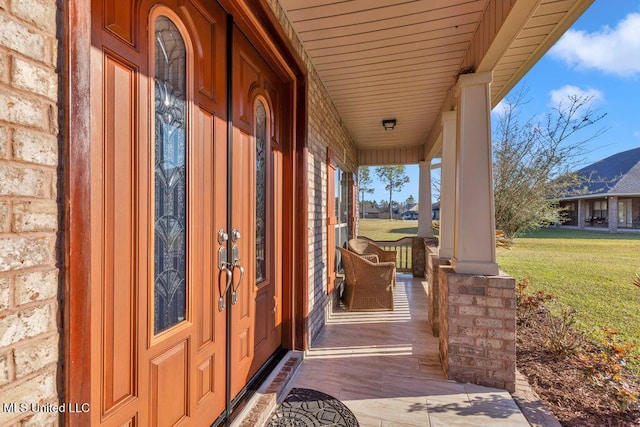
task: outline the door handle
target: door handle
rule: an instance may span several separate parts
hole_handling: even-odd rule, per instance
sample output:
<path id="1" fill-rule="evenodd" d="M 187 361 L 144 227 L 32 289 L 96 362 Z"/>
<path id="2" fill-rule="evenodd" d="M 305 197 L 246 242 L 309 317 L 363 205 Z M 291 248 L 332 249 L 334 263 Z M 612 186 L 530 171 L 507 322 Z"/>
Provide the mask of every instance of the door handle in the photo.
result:
<path id="1" fill-rule="evenodd" d="M 225 273 L 226 277 L 226 285 L 224 291 L 221 289 L 220 278 L 218 282 L 219 293 L 218 308 L 220 312 L 224 310 L 226 305 L 225 297 L 233 282 L 233 274 L 232 270 L 233 268 L 227 260 L 227 248 L 224 246 L 220 246 L 218 252 L 218 267 L 220 271 Z M 220 244 L 224 244 L 228 239 L 228 235 L 221 229 L 218 233 L 218 239 Z"/>
<path id="2" fill-rule="evenodd" d="M 240 277 L 236 286 L 233 287 L 231 297 L 231 302 L 234 306 L 238 301 L 237 292 L 239 288 L 242 283 L 244 275 L 244 268 L 243 266 L 239 264 L 239 260 L 235 260 L 234 262 L 233 269 L 234 269 L 238 268 L 240 272 Z"/>
<path id="3" fill-rule="evenodd" d="M 231 302 L 234 306 L 238 301 L 237 292 L 242 283 L 244 276 L 244 267 L 240 263 L 240 254 L 238 245 L 234 244 L 232 247 L 232 270 L 239 269 L 240 275 L 237 285 L 233 285 L 231 296 Z M 241 236 L 239 231 L 237 228 L 233 228 L 231 235 L 231 240 L 235 243 L 239 240 Z"/>
<path id="4" fill-rule="evenodd" d="M 223 311 L 226 305 L 225 302 L 225 296 L 229 289 L 232 285 L 233 279 L 233 275 L 232 270 L 225 266 L 222 270 L 226 275 L 226 285 L 224 291 L 220 288 L 220 282 L 219 287 L 220 296 L 218 302 L 218 310 Z"/>

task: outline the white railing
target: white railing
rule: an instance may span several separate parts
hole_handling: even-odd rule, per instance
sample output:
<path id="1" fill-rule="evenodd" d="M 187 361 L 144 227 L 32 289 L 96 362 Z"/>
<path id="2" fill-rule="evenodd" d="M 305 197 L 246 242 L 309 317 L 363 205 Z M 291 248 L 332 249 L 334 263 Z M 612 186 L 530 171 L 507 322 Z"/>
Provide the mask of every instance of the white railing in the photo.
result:
<path id="1" fill-rule="evenodd" d="M 394 250 L 397 252 L 396 257 L 396 272 L 412 272 L 413 261 L 412 261 L 413 237 L 406 237 L 393 241 L 378 241 L 362 236 L 358 236 L 359 239 L 367 240 L 386 250 Z"/>

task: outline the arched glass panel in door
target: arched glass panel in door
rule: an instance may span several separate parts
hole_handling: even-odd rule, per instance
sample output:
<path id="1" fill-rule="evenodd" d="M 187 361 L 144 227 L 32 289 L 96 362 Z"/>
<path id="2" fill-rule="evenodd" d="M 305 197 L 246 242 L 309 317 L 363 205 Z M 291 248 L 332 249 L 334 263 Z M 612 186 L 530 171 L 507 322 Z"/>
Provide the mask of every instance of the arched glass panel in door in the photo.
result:
<path id="1" fill-rule="evenodd" d="M 266 228 L 266 154 L 267 148 L 266 144 L 267 134 L 267 117 L 265 105 L 259 99 L 256 104 L 255 117 L 256 165 L 256 258 L 255 262 L 256 278 L 256 283 L 260 283 L 266 279 L 266 273 L 265 256 L 267 235 Z"/>
<path id="2" fill-rule="evenodd" d="M 163 15 L 155 20 L 154 81 L 155 94 L 154 99 L 155 116 L 154 121 L 154 295 L 154 332 L 159 333 L 184 320 L 186 315 L 186 193 L 186 50 L 184 41 L 178 29 L 172 21 Z"/>

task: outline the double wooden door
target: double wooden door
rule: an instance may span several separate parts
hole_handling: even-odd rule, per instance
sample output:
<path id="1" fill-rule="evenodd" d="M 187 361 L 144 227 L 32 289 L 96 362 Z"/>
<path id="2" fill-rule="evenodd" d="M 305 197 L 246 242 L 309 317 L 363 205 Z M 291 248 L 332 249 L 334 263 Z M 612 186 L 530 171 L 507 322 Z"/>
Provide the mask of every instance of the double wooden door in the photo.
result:
<path id="1" fill-rule="evenodd" d="M 207 425 L 227 415 L 231 401 L 282 344 L 282 214 L 282 151 L 284 83 L 215 1 L 185 0 L 145 1 L 92 1 L 92 171 L 92 213 L 101 241 L 92 246 L 101 280 L 92 280 L 91 425 Z"/>

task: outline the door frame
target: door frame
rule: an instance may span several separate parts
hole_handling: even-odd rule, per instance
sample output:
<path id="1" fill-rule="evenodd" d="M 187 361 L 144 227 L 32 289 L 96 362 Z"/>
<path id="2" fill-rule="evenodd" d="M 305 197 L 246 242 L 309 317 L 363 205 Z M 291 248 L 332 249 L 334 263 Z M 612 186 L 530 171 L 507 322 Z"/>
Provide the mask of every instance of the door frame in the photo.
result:
<path id="1" fill-rule="evenodd" d="M 92 256 L 99 244 L 100 228 L 92 220 L 97 214 L 90 198 L 100 184 L 97 179 L 92 179 L 92 167 L 98 160 L 91 141 L 91 84 L 90 80 L 91 58 L 91 0 L 70 0 L 63 5 L 63 85 L 64 143 L 64 268 L 63 333 L 64 358 L 63 373 L 63 401 L 80 403 L 91 402 L 92 381 L 99 381 L 99 367 L 91 366 L 91 339 L 97 335 L 98 325 L 91 324 L 91 299 L 100 297 L 92 289 L 94 275 L 99 271 L 102 260 Z M 308 80 L 306 65 L 300 57 L 265 0 L 219 0 L 219 2 L 253 44 L 288 84 L 286 93 L 293 111 L 285 111 L 286 121 L 284 128 L 284 194 L 294 195 L 284 200 L 283 213 L 283 240 L 292 244 L 283 246 L 283 328 L 282 345 L 284 349 L 306 350 L 308 345 L 307 256 L 308 241 L 306 220 L 307 216 L 307 118 L 306 97 Z M 65 425 L 78 425 L 87 423 L 91 418 L 90 413 L 67 413 L 64 420 Z"/>

